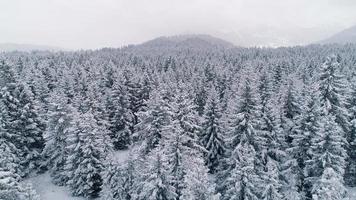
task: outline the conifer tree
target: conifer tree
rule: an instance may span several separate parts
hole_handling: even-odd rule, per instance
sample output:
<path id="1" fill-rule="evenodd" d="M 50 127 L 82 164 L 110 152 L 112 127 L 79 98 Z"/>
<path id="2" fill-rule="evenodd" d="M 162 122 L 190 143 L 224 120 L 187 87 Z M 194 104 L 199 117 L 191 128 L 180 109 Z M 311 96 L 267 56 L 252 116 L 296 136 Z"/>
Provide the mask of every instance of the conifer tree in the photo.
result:
<path id="1" fill-rule="evenodd" d="M 107 104 L 106 108 L 108 113 L 108 128 L 110 132 L 110 136 L 114 144 L 114 148 L 118 150 L 127 149 L 129 144 L 131 144 L 132 136 L 133 116 L 130 110 L 130 100 L 127 94 L 128 92 L 125 86 L 118 82 L 115 82 L 112 89 L 111 93 L 109 95 Z"/>
<path id="2" fill-rule="evenodd" d="M 44 145 L 44 141 L 42 135 L 45 127 L 38 114 L 34 106 L 32 95 L 26 86 L 26 85 L 16 82 L 15 77 L 9 66 L 3 65 L 1 69 L 7 71 L 7 79 L 8 81 L 1 90 L 0 94 L 1 108 L 0 119 L 2 123 L 1 128 L 4 135 L 8 138 L 8 142 L 10 142 L 17 148 L 16 155 L 19 158 L 21 170 L 21 176 L 27 175 L 32 169 L 36 169 L 39 165 L 41 160 L 40 155 Z"/>
<path id="3" fill-rule="evenodd" d="M 342 180 L 340 180 L 340 176 L 331 168 L 327 167 L 323 172 L 322 176 L 321 176 L 320 180 L 318 180 L 317 184 L 314 185 L 312 193 L 313 193 L 312 199 L 315 200 L 341 200 L 345 199 L 346 193 L 347 195 L 346 189 L 342 183 Z"/>
<path id="4" fill-rule="evenodd" d="M 141 175 L 140 180 L 135 187 L 137 191 L 135 195 L 134 194 L 132 199 L 143 200 L 172 200 L 176 199 L 177 195 L 175 192 L 175 188 L 172 186 L 170 181 L 171 179 L 169 171 L 165 162 L 163 161 L 165 160 L 164 155 L 162 151 L 157 149 L 153 151 L 152 150 L 151 155 L 148 156 L 146 166 L 148 166 Z"/>
<path id="5" fill-rule="evenodd" d="M 136 131 L 134 137 L 142 143 L 140 148 L 143 154 L 148 154 L 149 152 L 157 147 L 162 137 L 162 133 L 164 128 L 170 124 L 172 119 L 172 109 L 170 108 L 168 100 L 164 98 L 164 91 L 158 92 L 160 91 L 153 91 L 150 98 L 147 102 L 147 109 L 139 114 L 140 122 L 136 126 Z"/>
<path id="6" fill-rule="evenodd" d="M 104 159 L 109 153 L 111 148 L 106 130 L 98 126 L 90 110 L 82 115 L 75 114 L 72 126 L 67 138 L 67 148 L 69 156 L 66 162 L 65 169 L 65 174 L 68 178 L 67 184 L 70 186 L 73 195 L 91 198 L 95 198 L 99 196 L 99 192 L 101 191 L 103 182 L 102 174 L 104 167 Z"/>
<path id="7" fill-rule="evenodd" d="M 319 188 L 324 186 L 320 185 L 323 174 L 330 175 L 326 170 L 330 169 L 333 171 L 332 175 L 334 183 L 332 184 L 340 185 L 344 185 L 343 178 L 345 166 L 346 152 L 344 148 L 345 140 L 342 129 L 337 124 L 335 121 L 335 117 L 329 115 L 329 116 L 324 118 L 322 122 L 322 130 L 315 135 L 312 139 L 311 154 L 311 159 L 306 162 L 306 168 L 307 176 L 306 181 L 310 182 L 313 188 Z M 313 197 L 319 191 L 314 189 L 312 192 Z M 320 188 L 323 190 L 326 188 Z"/>
<path id="8" fill-rule="evenodd" d="M 109 164 L 104 176 L 104 188 L 103 193 L 104 195 L 103 200 L 119 200 L 123 199 L 127 200 L 131 200 L 134 193 L 135 184 L 138 174 L 135 174 L 137 166 L 134 163 L 135 160 L 132 157 L 131 153 L 130 153 L 128 161 L 124 163 L 112 162 Z"/>
<path id="9" fill-rule="evenodd" d="M 306 92 L 308 96 L 305 96 L 306 105 L 302 111 L 301 115 L 296 118 L 295 121 L 296 126 L 292 130 L 292 136 L 293 140 L 291 146 L 287 149 L 287 153 L 293 158 L 292 162 L 296 162 L 294 173 L 296 174 L 298 191 L 305 196 L 310 197 L 311 185 L 305 179 L 305 170 L 307 163 L 307 161 L 311 159 L 311 155 L 310 152 L 312 144 L 312 139 L 321 131 L 320 110 L 320 106 L 318 98 L 318 92 L 311 86 L 306 88 L 311 91 Z"/>
<path id="10" fill-rule="evenodd" d="M 356 187 L 356 80 L 354 77 L 351 82 L 351 93 L 349 103 L 350 121 L 351 123 L 349 135 L 349 144 L 348 153 L 347 166 L 345 172 L 345 176 L 344 176 L 346 184 L 352 187 Z"/>
<path id="11" fill-rule="evenodd" d="M 345 96 L 345 85 L 342 78 L 338 73 L 339 64 L 335 56 L 327 57 L 327 60 L 322 67 L 322 72 L 319 81 L 319 88 L 320 94 L 318 97 L 320 102 L 321 116 L 320 120 L 321 126 L 321 131 L 319 131 L 312 137 L 311 155 L 311 159 L 307 161 L 306 172 L 307 180 L 314 189 L 320 186 L 320 180 L 326 169 L 330 168 L 335 172 L 333 176 L 337 176 L 335 184 L 344 184 L 343 177 L 345 172 L 347 153 L 346 149 L 347 145 L 347 137 L 346 132 L 348 129 L 347 113 L 345 109 L 344 94 Z"/>
<path id="12" fill-rule="evenodd" d="M 211 173 L 215 172 L 219 164 L 219 162 L 224 154 L 225 148 L 224 142 L 222 138 L 223 131 L 222 122 L 222 117 L 221 108 L 219 102 L 219 98 L 217 93 L 213 87 L 210 92 L 205 110 L 204 118 L 202 124 L 200 136 L 200 142 L 207 152 L 205 154 L 206 163 Z"/>
<path id="13" fill-rule="evenodd" d="M 61 91 L 56 91 L 57 89 L 51 94 L 50 100 L 48 118 L 47 128 L 44 135 L 45 142 L 45 146 L 42 154 L 44 157 L 45 161 L 44 165 L 48 168 L 54 183 L 60 185 L 65 185 L 68 177 L 64 176 L 64 169 L 67 157 L 69 156 L 66 148 L 67 144 L 66 138 L 68 137 L 69 132 L 71 128 L 71 124 L 72 118 L 71 113 L 73 110 L 72 106 L 69 104 L 67 99 Z"/>
<path id="14" fill-rule="evenodd" d="M 238 97 L 239 101 L 234 104 L 230 104 L 233 106 L 233 112 L 229 121 L 229 130 L 227 140 L 229 151 L 218 175 L 217 185 L 219 186 L 218 191 L 222 193 L 222 199 L 258 199 L 259 195 L 259 190 L 262 189 L 261 178 L 256 172 L 255 165 L 257 156 L 256 149 L 258 149 L 259 143 L 258 122 L 260 115 L 258 107 L 258 101 L 255 96 L 253 85 L 250 79 L 246 79 L 243 84 Z"/>

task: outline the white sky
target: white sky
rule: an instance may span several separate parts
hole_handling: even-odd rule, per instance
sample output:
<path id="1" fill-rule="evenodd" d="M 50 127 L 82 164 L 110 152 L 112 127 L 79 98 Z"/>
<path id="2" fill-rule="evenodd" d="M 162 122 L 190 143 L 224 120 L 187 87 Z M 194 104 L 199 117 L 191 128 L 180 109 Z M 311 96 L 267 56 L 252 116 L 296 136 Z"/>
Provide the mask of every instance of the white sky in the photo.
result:
<path id="1" fill-rule="evenodd" d="M 323 39 L 339 31 L 356 24 L 356 0 L 0 0 L 0 43 L 14 43 L 41 44 L 73 49 L 83 48 L 118 47 L 126 44 L 139 43 L 159 36 L 183 34 L 210 34 L 244 46 L 267 45 L 288 45 L 303 44 Z"/>

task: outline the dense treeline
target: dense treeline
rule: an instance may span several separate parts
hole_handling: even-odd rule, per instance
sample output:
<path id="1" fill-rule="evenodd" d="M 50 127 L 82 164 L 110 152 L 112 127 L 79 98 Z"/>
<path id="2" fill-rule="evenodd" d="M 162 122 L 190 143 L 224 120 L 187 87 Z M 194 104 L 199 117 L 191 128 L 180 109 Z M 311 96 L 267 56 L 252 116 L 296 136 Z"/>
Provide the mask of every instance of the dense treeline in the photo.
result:
<path id="1" fill-rule="evenodd" d="M 21 180 L 35 173 L 49 172 L 54 184 L 69 187 L 73 195 L 89 198 L 136 200 L 148 199 L 171 200 L 185 199 L 262 200 L 340 200 L 347 197 L 347 186 L 356 187 L 356 45 L 345 45 L 313 46 L 270 49 L 250 48 L 225 48 L 204 43 L 200 45 L 163 46 L 150 44 L 92 51 L 64 52 L 57 53 L 41 52 L 24 53 L 18 52 L 0 54 L 0 199 L 13 200 L 34 200 L 39 198 L 30 185 L 23 185 Z M 123 161 L 115 159 L 115 151 L 129 150 L 129 157 Z"/>

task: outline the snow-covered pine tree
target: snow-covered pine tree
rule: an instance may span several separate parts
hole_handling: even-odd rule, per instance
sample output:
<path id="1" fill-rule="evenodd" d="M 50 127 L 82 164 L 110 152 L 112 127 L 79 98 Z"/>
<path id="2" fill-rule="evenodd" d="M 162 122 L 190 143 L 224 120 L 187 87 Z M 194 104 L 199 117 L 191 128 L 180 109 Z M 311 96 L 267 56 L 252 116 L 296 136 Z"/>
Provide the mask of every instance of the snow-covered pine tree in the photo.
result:
<path id="1" fill-rule="evenodd" d="M 337 56 L 333 55 L 327 58 L 325 62 L 322 66 L 321 73 L 318 83 L 319 83 L 320 98 L 320 102 L 323 116 L 325 116 L 330 114 L 334 116 L 337 124 L 341 127 L 344 133 L 346 138 L 349 138 L 349 129 L 350 125 L 349 120 L 349 113 L 346 108 L 347 104 L 347 99 L 349 95 L 349 86 L 346 80 L 345 76 L 340 73 L 340 69 L 341 67 Z"/>
<path id="2" fill-rule="evenodd" d="M 68 177 L 63 175 L 66 159 L 69 156 L 66 148 L 67 144 L 66 138 L 67 138 L 72 125 L 71 123 L 72 119 L 71 113 L 73 110 L 71 104 L 68 104 L 68 101 L 64 93 L 58 89 L 55 89 L 52 93 L 49 99 L 49 106 L 47 127 L 44 136 L 45 142 L 45 146 L 42 154 L 45 160 L 44 164 L 50 172 L 53 182 L 58 185 L 65 185 L 67 181 Z"/>
<path id="3" fill-rule="evenodd" d="M 72 126 L 67 137 L 67 149 L 69 157 L 67 159 L 64 173 L 68 179 L 67 183 L 70 187 L 73 195 L 94 198 L 98 197 L 102 187 L 103 181 L 102 174 L 104 167 L 104 160 L 111 150 L 110 140 L 105 129 L 99 126 L 90 110 L 85 113 L 79 114 L 78 112 L 74 112 Z"/>
<path id="4" fill-rule="evenodd" d="M 310 152 L 312 144 L 312 139 L 317 133 L 321 131 L 320 112 L 320 107 L 318 93 L 317 89 L 315 89 L 313 85 L 312 85 L 305 88 L 309 91 L 305 91 L 306 95 L 305 98 L 305 105 L 301 113 L 295 120 L 296 125 L 292 130 L 292 136 L 293 140 L 291 146 L 287 149 L 287 153 L 295 160 L 291 162 L 296 162 L 295 169 L 294 171 L 297 179 L 297 183 L 298 191 L 304 196 L 311 197 L 311 185 L 305 179 L 305 172 L 306 162 L 312 158 Z"/>
<path id="5" fill-rule="evenodd" d="M 7 73 L 7 80 L 8 80 L 1 90 L 0 94 L 1 108 L 0 118 L 2 122 L 1 128 L 4 132 L 3 134 L 9 139 L 8 142 L 10 142 L 17 148 L 16 155 L 19 159 L 21 168 L 21 176 L 27 175 L 31 170 L 37 168 L 40 164 L 41 159 L 40 155 L 44 145 L 44 141 L 42 135 L 45 127 L 38 115 L 37 111 L 34 107 L 32 95 L 26 85 L 15 81 L 15 76 L 11 70 L 6 64 L 1 66 L 2 73 Z"/>
<path id="6" fill-rule="evenodd" d="M 209 199 L 214 198 L 213 187 L 209 181 L 208 176 L 208 168 L 204 165 L 203 148 L 198 143 L 198 137 L 197 132 L 199 129 L 197 118 L 198 115 L 195 111 L 192 99 L 187 92 L 189 90 L 184 90 L 185 86 L 181 85 L 176 93 L 176 96 L 174 100 L 171 104 L 174 113 L 172 122 L 170 125 L 166 126 L 162 135 L 163 136 L 161 145 L 166 159 L 165 162 L 169 170 L 169 174 L 171 178 L 170 182 L 174 188 L 174 190 L 177 195 L 177 199 L 200 199 L 198 198 Z"/>
<path id="7" fill-rule="evenodd" d="M 313 200 L 346 200 L 346 194 L 347 192 L 345 187 L 340 179 L 341 178 L 339 174 L 335 172 L 333 168 L 327 167 L 323 172 L 322 176 L 321 177 L 317 182 L 312 189 L 313 196 L 312 197 Z"/>
<path id="8" fill-rule="evenodd" d="M 268 157 L 267 160 L 266 168 L 266 172 L 264 173 L 263 180 L 266 184 L 261 196 L 261 200 L 282 200 L 283 196 L 280 191 L 282 186 L 280 179 L 280 171 L 279 167 L 276 162 L 272 158 Z"/>
<path id="9" fill-rule="evenodd" d="M 356 78 L 351 79 L 351 93 L 349 101 L 349 107 L 348 109 L 350 113 L 350 121 L 351 123 L 349 135 L 349 144 L 347 166 L 345 173 L 344 179 L 346 184 L 352 187 L 356 187 Z"/>
<path id="10" fill-rule="evenodd" d="M 260 176 L 264 183 L 264 187 L 261 198 L 266 199 L 276 199 L 287 198 L 282 194 L 282 190 L 284 182 L 282 176 L 282 165 L 287 153 L 283 149 L 285 142 L 285 137 L 283 132 L 281 120 L 279 116 L 281 107 L 277 104 L 278 100 L 274 94 L 271 76 L 266 70 L 260 77 L 259 90 L 261 105 L 261 112 L 262 118 L 260 126 L 262 139 L 259 146 L 260 150 L 257 155 L 258 159 L 256 163 L 256 167 Z"/>
<path id="11" fill-rule="evenodd" d="M 348 124 L 348 113 L 345 109 L 346 101 L 345 103 L 346 87 L 343 77 L 338 72 L 340 66 L 335 55 L 327 58 L 326 62 L 323 65 L 319 81 L 318 79 L 320 95 L 318 96 L 320 103 L 321 119 L 321 130 L 316 133 L 312 139 L 311 154 L 311 159 L 307 161 L 306 172 L 307 180 L 313 188 L 318 188 L 319 181 L 327 168 L 332 168 L 335 173 L 338 177 L 336 180 L 340 181 L 334 184 L 343 184 L 343 178 L 346 166 L 347 150 L 346 152 L 347 144 L 347 132 L 349 127 Z"/>
<path id="12" fill-rule="evenodd" d="M 138 114 L 140 121 L 135 127 L 135 133 L 134 137 L 140 142 L 140 151 L 145 155 L 149 153 L 149 152 L 157 147 L 162 137 L 162 133 L 164 128 L 170 124 L 172 120 L 172 109 L 170 108 L 168 100 L 164 97 L 164 90 L 159 91 L 155 90 L 151 93 L 150 98 L 147 102 L 147 109 L 139 113 Z"/>
<path id="13" fill-rule="evenodd" d="M 132 130 L 130 130 L 133 125 L 133 117 L 132 113 L 130 109 L 130 101 L 126 87 L 126 86 L 119 82 L 115 82 L 111 91 L 108 95 L 108 97 L 106 106 L 108 122 L 108 128 L 110 132 L 110 136 L 114 144 L 114 148 L 118 150 L 127 149 L 129 144 L 131 144 Z"/>
<path id="14" fill-rule="evenodd" d="M 258 186 L 261 180 L 256 173 L 254 163 L 255 163 L 256 153 L 254 149 L 253 145 L 249 144 L 249 139 L 245 138 L 245 134 L 240 138 L 240 142 L 237 146 L 232 153 L 231 158 L 232 165 L 230 171 L 229 169 L 229 174 L 224 182 L 224 186 L 226 189 L 222 195 L 222 200 L 239 200 L 243 199 L 250 200 L 259 200 L 259 195 L 260 189 Z"/>
<path id="15" fill-rule="evenodd" d="M 127 161 L 123 163 L 119 163 L 118 161 L 114 161 L 108 164 L 107 168 L 104 173 L 104 181 L 103 200 L 131 200 L 134 193 L 134 184 L 138 175 L 136 172 L 136 166 L 134 162 L 135 161 L 132 156 L 131 151 L 129 157 Z"/>
<path id="16" fill-rule="evenodd" d="M 202 151 L 198 145 L 197 138 L 185 132 L 178 121 L 174 121 L 164 132 L 164 138 L 162 142 L 162 150 L 165 156 L 165 162 L 169 170 L 169 174 L 171 178 L 170 182 L 175 189 L 174 190 L 177 195 L 177 199 L 210 199 L 214 198 L 213 189 L 213 185 L 209 182 L 208 175 L 208 168 L 204 164 L 204 160 Z"/>
<path id="17" fill-rule="evenodd" d="M 124 74 L 124 86 L 126 87 L 128 96 L 129 104 L 129 109 L 132 115 L 132 116 L 131 132 L 134 132 L 134 126 L 139 122 L 138 113 L 139 112 L 145 110 L 145 100 L 147 100 L 149 96 L 149 93 L 150 89 L 148 84 L 147 86 L 147 82 L 142 81 L 142 76 L 141 78 L 138 74 L 133 75 L 134 72 L 130 71 L 125 71 Z"/>
<path id="18" fill-rule="evenodd" d="M 214 87 L 212 87 L 209 93 L 206 106 L 201 129 L 200 138 L 200 142 L 207 152 L 205 154 L 206 165 L 207 165 L 211 173 L 215 173 L 220 161 L 223 156 L 225 152 L 225 145 L 222 137 L 223 131 L 223 127 L 221 107 L 219 101 L 219 97 Z"/>
<path id="19" fill-rule="evenodd" d="M 18 166 L 18 162 L 17 155 L 14 154 L 15 147 L 13 145 L 2 138 L 0 138 L 0 199 L 7 200 L 39 200 L 39 198 L 35 191 L 34 191 L 30 185 L 24 186 L 19 183 L 21 179 L 17 172 Z"/>
<path id="20" fill-rule="evenodd" d="M 136 192 L 132 197 L 132 199 L 139 200 L 174 200 L 177 198 L 177 194 L 175 192 L 175 188 L 172 186 L 170 181 L 172 180 L 167 164 L 165 156 L 166 156 L 161 149 L 157 148 L 150 153 L 146 160 L 146 168 L 140 176 L 139 181 L 135 184 L 135 188 Z"/>
<path id="21" fill-rule="evenodd" d="M 296 85 L 300 85 L 300 82 L 294 79 L 290 80 L 287 89 L 285 96 L 286 97 L 282 97 L 282 105 L 281 122 L 286 141 L 286 145 L 288 145 L 286 148 L 289 146 L 292 141 L 293 138 L 291 137 L 292 133 L 292 129 L 295 125 L 295 118 L 299 116 L 301 112 L 302 107 L 302 103 L 300 101 L 300 95 L 298 90 L 297 92 Z"/>
<path id="22" fill-rule="evenodd" d="M 344 148 L 345 140 L 342 129 L 335 121 L 335 116 L 328 115 L 322 118 L 322 129 L 316 133 L 312 139 L 311 144 L 312 142 L 310 153 L 311 151 L 311 160 L 306 161 L 306 165 L 305 169 L 307 178 L 306 179 L 312 186 L 312 188 L 320 188 L 317 190 L 313 189 L 312 194 L 313 197 L 320 190 L 327 190 L 327 188 L 322 188 L 324 185 L 320 185 L 323 174 L 330 175 L 330 173 L 326 171 L 330 168 L 333 172 L 332 177 L 335 185 L 344 185 L 343 179 L 344 171 L 346 163 L 346 151 Z M 334 190 L 330 192 L 336 192 Z"/>
<path id="23" fill-rule="evenodd" d="M 228 147 L 227 157 L 225 159 L 218 174 L 217 179 L 218 191 L 221 192 L 223 200 L 228 199 L 258 199 L 260 194 L 259 193 L 262 188 L 261 179 L 256 171 L 255 166 L 257 156 L 256 149 L 258 149 L 259 143 L 260 142 L 258 126 L 258 120 L 260 120 L 260 115 L 258 105 L 258 100 L 251 80 L 246 78 L 243 83 L 240 90 L 239 96 L 230 104 L 232 112 L 228 120 L 229 124 L 228 123 L 229 128 L 226 140 Z"/>

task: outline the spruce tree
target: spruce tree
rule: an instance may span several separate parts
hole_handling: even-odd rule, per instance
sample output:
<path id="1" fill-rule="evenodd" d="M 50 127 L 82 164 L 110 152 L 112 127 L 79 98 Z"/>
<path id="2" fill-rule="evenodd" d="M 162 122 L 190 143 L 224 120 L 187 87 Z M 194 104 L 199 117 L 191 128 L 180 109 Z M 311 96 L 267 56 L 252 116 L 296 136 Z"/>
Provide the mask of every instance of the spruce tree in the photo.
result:
<path id="1" fill-rule="evenodd" d="M 158 92 L 160 91 L 153 91 L 150 98 L 147 102 L 147 109 L 144 111 L 139 113 L 139 117 L 140 121 L 135 127 L 136 131 L 134 137 L 139 141 L 141 146 L 140 149 L 143 154 L 148 154 L 149 152 L 157 147 L 162 137 L 162 133 L 164 128 L 170 124 L 172 120 L 172 109 L 170 108 L 168 100 L 164 98 L 164 91 Z"/>
<path id="2" fill-rule="evenodd" d="M 345 176 L 344 176 L 346 184 L 352 187 L 356 187 L 356 78 L 353 78 L 351 82 L 352 86 L 351 89 L 351 93 L 349 101 L 349 105 L 350 119 L 351 124 L 350 128 L 349 137 L 349 143 L 348 154 L 347 167 L 345 171 Z"/>
<path id="3" fill-rule="evenodd" d="M 211 173 L 215 173 L 220 161 L 223 156 L 225 152 L 225 146 L 224 142 L 222 138 L 223 130 L 223 126 L 221 108 L 219 102 L 219 98 L 217 93 L 214 88 L 212 88 L 209 95 L 206 106 L 200 134 L 200 142 L 207 152 L 205 154 L 206 165 L 207 165 Z"/>
<path id="4" fill-rule="evenodd" d="M 156 149 L 149 154 L 152 154 L 147 157 L 146 168 L 140 176 L 141 176 L 139 181 L 135 187 L 137 192 L 133 197 L 132 199 L 143 200 L 173 200 L 177 198 L 177 194 L 175 192 L 175 188 L 171 184 L 170 179 L 171 181 L 169 170 L 165 161 L 164 155 L 162 151 Z"/>
<path id="5" fill-rule="evenodd" d="M 258 105 L 258 100 L 255 96 L 253 84 L 254 84 L 250 79 L 246 79 L 240 90 L 237 103 L 232 103 L 232 111 L 228 126 L 229 126 L 229 130 L 227 138 L 227 142 L 229 150 L 219 172 L 217 179 L 218 190 L 222 195 L 222 199 L 259 199 L 259 190 L 262 189 L 261 178 L 258 174 L 255 167 L 257 155 L 256 149 L 258 149 L 260 140 L 259 136 L 258 123 L 260 116 Z"/>
<path id="6" fill-rule="evenodd" d="M 342 180 L 340 180 L 340 176 L 331 168 L 327 167 L 323 172 L 323 173 L 320 179 L 314 186 L 312 190 L 313 195 L 312 198 L 314 200 L 344 200 L 347 193 L 346 189 L 342 183 Z"/>
<path id="7" fill-rule="evenodd" d="M 126 88 L 126 86 L 119 82 L 115 82 L 113 86 L 112 90 L 109 94 L 107 101 L 107 105 L 106 107 L 108 115 L 108 128 L 110 132 L 110 136 L 113 142 L 115 150 L 120 150 L 127 149 L 129 144 L 131 144 L 132 136 L 133 117 L 132 113 L 130 109 L 130 100 L 128 95 L 128 91 Z"/>
<path id="8" fill-rule="evenodd" d="M 347 140 L 348 122 L 347 113 L 345 109 L 345 86 L 342 75 L 341 77 L 338 71 L 340 66 L 335 55 L 327 58 L 326 62 L 323 64 L 320 78 L 318 81 L 320 94 L 319 96 L 321 116 L 320 115 L 321 130 L 316 133 L 312 138 L 311 155 L 311 159 L 307 161 L 306 172 L 307 180 L 312 187 L 313 188 L 320 186 L 320 180 L 326 169 L 331 168 L 335 173 L 337 182 L 334 184 L 344 184 L 343 179 L 345 171 L 347 154 L 346 148 L 347 146 Z"/>
<path id="9" fill-rule="evenodd" d="M 45 142 L 45 146 L 42 154 L 45 160 L 44 164 L 48 169 L 50 173 L 54 183 L 60 185 L 65 185 L 68 178 L 63 174 L 66 161 L 66 158 L 69 156 L 66 148 L 67 144 L 67 139 L 68 135 L 71 128 L 71 124 L 72 118 L 71 113 L 73 110 L 71 104 L 66 104 L 69 102 L 62 91 L 56 91 L 51 94 L 49 107 L 47 128 L 44 135 Z"/>
<path id="10" fill-rule="evenodd" d="M 337 124 L 335 121 L 335 117 L 329 115 L 329 116 L 324 118 L 322 122 L 322 130 L 315 135 L 312 139 L 311 154 L 311 159 L 306 162 L 306 168 L 307 176 L 306 181 L 308 181 L 313 188 L 321 188 L 321 190 L 325 190 L 324 186 L 320 185 L 323 178 L 323 174 L 330 175 L 326 170 L 331 169 L 333 172 L 332 176 L 335 182 L 332 184 L 340 185 L 344 185 L 343 179 L 344 171 L 346 163 L 346 151 L 344 148 L 345 140 L 342 129 Z M 317 195 L 315 194 L 319 191 L 314 189 L 312 192 L 312 196 Z"/>
<path id="11" fill-rule="evenodd" d="M 138 174 L 136 174 L 136 169 L 137 167 L 134 162 L 135 161 L 132 157 L 131 152 L 127 162 L 123 163 L 119 163 L 114 161 L 110 163 L 105 171 L 104 180 L 104 188 L 103 193 L 104 195 L 103 200 L 120 200 L 124 199 L 127 200 L 131 200 L 134 193 L 135 184 Z"/>
<path id="12" fill-rule="evenodd" d="M 310 197 L 311 186 L 306 180 L 305 170 L 307 163 L 307 161 L 311 159 L 311 155 L 310 152 L 312 144 L 312 139 L 321 131 L 320 110 L 320 106 L 318 98 L 318 92 L 312 87 L 307 87 L 309 91 L 305 97 L 306 102 L 301 114 L 296 118 L 295 122 L 296 126 L 292 130 L 292 136 L 293 140 L 291 146 L 287 149 L 287 153 L 294 159 L 291 161 L 296 163 L 296 169 L 294 170 L 296 175 L 298 191 L 305 196 Z"/>
<path id="13" fill-rule="evenodd" d="M 2 87 L 0 94 L 1 108 L 0 119 L 2 124 L 1 128 L 7 140 L 13 144 L 17 149 L 16 153 L 18 158 L 19 158 L 21 170 L 21 176 L 27 175 L 32 169 L 36 169 L 40 164 L 41 160 L 40 156 L 44 145 L 44 141 L 42 135 L 45 127 L 38 114 L 34 106 L 32 95 L 26 85 L 19 83 L 15 80 L 15 76 L 8 66 L 1 66 L 3 70 L 7 71 L 7 78 L 8 82 Z"/>
<path id="14" fill-rule="evenodd" d="M 67 148 L 69 156 L 66 162 L 65 169 L 65 174 L 68 178 L 67 184 L 69 185 L 73 195 L 94 198 L 98 197 L 102 187 L 103 181 L 102 174 L 104 167 L 104 159 L 109 153 L 111 148 L 106 130 L 98 126 L 90 110 L 83 114 L 75 114 L 72 127 L 67 137 Z"/>

